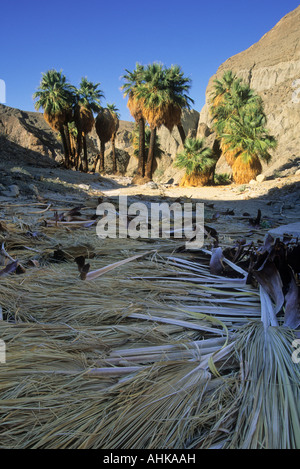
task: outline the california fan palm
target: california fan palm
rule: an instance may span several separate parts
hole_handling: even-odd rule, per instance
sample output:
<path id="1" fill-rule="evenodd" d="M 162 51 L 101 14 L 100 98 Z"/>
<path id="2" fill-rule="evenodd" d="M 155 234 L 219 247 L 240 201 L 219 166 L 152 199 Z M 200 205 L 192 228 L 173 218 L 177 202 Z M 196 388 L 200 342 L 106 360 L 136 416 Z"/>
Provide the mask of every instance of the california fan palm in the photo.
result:
<path id="1" fill-rule="evenodd" d="M 34 94 L 32 99 L 36 100 L 34 109 L 38 110 L 42 108 L 44 112 L 44 118 L 54 131 L 58 131 L 60 134 L 64 152 L 65 160 L 65 166 L 69 168 L 70 146 L 66 133 L 67 124 L 72 121 L 72 107 L 74 99 L 74 87 L 68 83 L 66 78 L 62 73 L 62 71 L 57 72 L 54 68 L 42 74 L 42 78 L 38 89 Z"/>
<path id="2" fill-rule="evenodd" d="M 99 138 L 100 142 L 100 154 L 98 154 L 94 162 L 93 171 L 104 172 L 105 145 L 110 141 L 117 132 L 118 122 L 118 118 L 107 108 L 101 108 L 96 118 L 95 123 L 96 132 Z"/>
<path id="3" fill-rule="evenodd" d="M 137 86 L 136 95 L 142 106 L 142 111 L 145 118 L 148 122 L 151 130 L 151 137 L 145 173 L 146 179 L 152 179 L 153 164 L 154 158 L 154 148 L 157 129 L 164 125 L 171 131 L 175 125 L 180 126 L 182 139 L 184 142 L 185 136 L 181 124 L 181 112 L 184 107 L 189 107 L 189 103 L 193 101 L 186 94 L 190 86 L 190 80 L 184 77 L 181 69 L 177 66 L 173 66 L 169 69 L 158 63 L 154 63 L 147 66 L 143 74 L 143 81 Z"/>
<path id="4" fill-rule="evenodd" d="M 187 171 L 180 184 L 182 187 L 187 186 L 201 186 L 209 184 L 213 181 L 214 171 L 217 162 L 213 155 L 211 148 L 205 147 L 204 139 L 187 138 L 184 145 L 184 149 L 181 153 L 177 154 L 174 165 L 180 169 L 184 169 Z"/>
<path id="5" fill-rule="evenodd" d="M 82 78 L 79 89 L 77 91 L 77 100 L 74 111 L 74 118 L 77 129 L 77 148 L 76 163 L 77 169 L 79 169 L 80 161 L 80 155 L 83 146 L 84 155 L 83 162 L 83 169 L 86 173 L 88 170 L 87 144 L 86 139 L 87 134 L 90 133 L 93 128 L 95 122 L 93 113 L 100 111 L 100 99 L 104 96 L 101 90 L 99 89 L 100 83 L 95 84 L 87 80 L 87 78 Z"/>
<path id="6" fill-rule="evenodd" d="M 271 157 L 269 150 L 276 147 L 276 141 L 268 132 L 265 128 L 266 120 L 266 116 L 263 109 L 263 103 L 261 97 L 252 90 L 248 84 L 243 83 L 241 79 L 236 77 L 230 70 L 224 73 L 222 80 L 215 80 L 215 93 L 212 100 L 211 107 L 211 111 L 213 122 L 213 127 L 220 142 L 220 147 L 227 162 L 232 168 L 234 182 L 239 183 L 247 183 L 261 173 L 262 169 L 261 160 L 268 162 Z"/>
<path id="7" fill-rule="evenodd" d="M 144 71 L 144 66 L 137 63 L 135 70 L 132 71 L 126 70 L 126 74 L 122 77 L 125 81 L 122 87 L 123 92 L 125 97 L 128 97 L 128 101 L 127 105 L 133 118 L 134 118 L 138 126 L 139 130 L 139 151 L 138 164 L 137 175 L 140 177 L 144 177 L 145 173 L 145 158 L 146 160 L 145 151 L 145 120 L 143 115 L 142 108 L 141 100 L 137 99 L 136 92 L 138 85 L 142 82 Z"/>
<path id="8" fill-rule="evenodd" d="M 266 119 L 264 115 L 255 107 L 249 106 L 240 111 L 238 115 L 231 118 L 230 123 L 226 131 L 223 135 L 223 139 L 230 149 L 238 149 L 235 160 L 232 166 L 234 182 L 241 184 L 246 183 L 255 178 L 262 172 L 261 159 L 267 163 L 271 160 L 270 150 L 276 148 L 277 144 L 276 139 L 270 135 L 265 127 Z"/>

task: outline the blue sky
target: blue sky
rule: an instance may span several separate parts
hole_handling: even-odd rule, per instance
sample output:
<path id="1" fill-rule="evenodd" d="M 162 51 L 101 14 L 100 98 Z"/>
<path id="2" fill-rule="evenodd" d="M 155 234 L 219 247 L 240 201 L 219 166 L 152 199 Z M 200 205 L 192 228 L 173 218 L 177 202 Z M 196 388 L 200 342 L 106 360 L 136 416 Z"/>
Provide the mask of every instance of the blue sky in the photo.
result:
<path id="1" fill-rule="evenodd" d="M 178 64 L 192 81 L 190 95 L 195 101 L 194 108 L 200 112 L 205 100 L 205 91 L 210 77 L 214 74 L 221 63 L 231 56 L 246 49 L 256 42 L 284 16 L 299 5 L 299 0 L 232 0 L 228 1 L 214 0 L 152 0 L 148 2 L 133 0 L 87 0 L 83 1 L 57 0 L 46 2 L 39 0 L 11 0 L 0 4 L 0 80 L 4 80 L 6 85 L 6 105 L 27 111 L 34 111 L 32 95 L 39 85 L 41 73 L 51 68 L 62 70 L 72 84 L 77 86 L 83 76 L 94 82 L 100 82 L 105 97 L 101 104 L 115 103 L 123 120 L 132 120 L 120 88 L 125 69 L 133 70 L 137 62 L 147 64 L 156 61 L 167 65 Z"/>

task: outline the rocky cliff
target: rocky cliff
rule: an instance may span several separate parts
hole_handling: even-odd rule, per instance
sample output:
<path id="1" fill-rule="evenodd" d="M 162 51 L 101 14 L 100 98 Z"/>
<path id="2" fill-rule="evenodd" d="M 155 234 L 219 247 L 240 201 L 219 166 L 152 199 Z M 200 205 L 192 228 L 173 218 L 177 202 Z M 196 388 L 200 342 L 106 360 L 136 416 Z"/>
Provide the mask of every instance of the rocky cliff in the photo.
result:
<path id="1" fill-rule="evenodd" d="M 255 90 L 263 99 L 268 120 L 268 129 L 278 140 L 278 148 L 274 151 L 272 160 L 268 166 L 264 165 L 263 171 L 266 176 L 282 171 L 294 171 L 300 163 L 300 6 L 285 16 L 255 44 L 248 49 L 230 58 L 219 67 L 216 73 L 209 81 L 206 92 L 206 102 L 200 113 L 198 132 L 198 136 L 203 135 L 204 124 L 211 126 L 209 111 L 209 102 L 215 79 L 220 78 L 226 70 L 232 70 Z"/>

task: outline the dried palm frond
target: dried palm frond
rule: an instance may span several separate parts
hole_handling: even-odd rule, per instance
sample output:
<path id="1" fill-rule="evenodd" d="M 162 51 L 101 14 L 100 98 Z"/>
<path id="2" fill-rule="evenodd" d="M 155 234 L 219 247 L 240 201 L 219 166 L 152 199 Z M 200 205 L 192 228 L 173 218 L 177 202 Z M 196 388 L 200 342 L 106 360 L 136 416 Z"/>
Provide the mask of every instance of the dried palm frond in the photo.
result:
<path id="1" fill-rule="evenodd" d="M 236 344 L 238 352 L 245 365 L 245 373 L 241 385 L 239 411 L 235 431 L 232 439 L 228 446 L 232 448 L 251 449 L 300 449 L 300 373 L 299 364 L 294 363 L 292 359 L 294 335 L 292 331 L 282 327 L 265 326 L 262 321 L 248 324 L 240 334 Z"/>
<path id="2" fill-rule="evenodd" d="M 262 170 L 262 166 L 260 161 L 257 156 L 252 156 L 245 162 L 243 158 L 243 155 L 239 155 L 235 160 L 232 165 L 233 177 L 234 182 L 238 184 L 242 184 L 249 183 L 251 179 L 256 179 L 257 175 L 261 174 Z"/>
<path id="3" fill-rule="evenodd" d="M 28 227 L 15 224 L 13 230 L 5 235 L 5 252 L 14 259 L 19 258 L 23 263 L 22 244 L 27 239 L 29 248 L 38 250 L 40 264 L 18 275 L 1 276 L 0 294 L 3 319 L 0 323 L 0 336 L 6 345 L 6 360 L 0 376 L 2 426 L 0 432 L 1 448 L 124 448 L 173 449 L 196 448 L 299 448 L 299 381 L 299 365 L 292 362 L 293 331 L 282 325 L 284 321 L 274 289 L 248 282 L 248 272 L 239 263 L 222 256 L 222 270 L 211 269 L 214 252 L 204 248 L 196 252 L 185 251 L 182 240 L 163 240 L 99 239 L 94 230 L 82 229 L 68 231 L 60 227 L 33 225 L 30 230 L 40 227 L 40 236 L 24 236 Z M 79 255 L 87 259 L 96 276 L 88 281 L 81 281 L 75 260 Z M 291 309 L 295 303 L 295 285 L 291 284 L 292 289 L 283 308 Z M 255 264 L 256 282 L 262 281 L 263 272 Z M 54 262 L 50 261 L 56 250 L 63 254 Z M 298 316 L 292 315 L 288 321 L 297 326 Z"/>
<path id="4" fill-rule="evenodd" d="M 142 101 L 140 98 L 139 100 L 133 95 L 135 94 L 130 94 L 129 93 L 128 98 L 127 106 L 133 118 L 137 121 L 138 121 L 143 118 L 143 112 Z"/>
<path id="5" fill-rule="evenodd" d="M 198 174 L 184 175 L 180 182 L 180 187 L 197 187 L 209 185 L 211 183 L 214 170 L 213 168 L 210 168 L 205 171 L 204 171 L 200 174 Z"/>

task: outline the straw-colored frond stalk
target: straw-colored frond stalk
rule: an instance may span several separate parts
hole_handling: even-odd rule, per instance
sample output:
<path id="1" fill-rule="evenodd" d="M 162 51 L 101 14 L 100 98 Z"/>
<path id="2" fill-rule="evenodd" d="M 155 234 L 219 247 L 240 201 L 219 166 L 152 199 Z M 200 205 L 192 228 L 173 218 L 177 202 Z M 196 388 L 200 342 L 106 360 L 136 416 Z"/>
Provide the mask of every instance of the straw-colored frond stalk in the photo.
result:
<path id="1" fill-rule="evenodd" d="M 127 106 L 133 118 L 137 121 L 138 121 L 144 117 L 143 114 L 142 100 L 135 97 L 133 93 L 131 93 L 128 95 L 128 99 Z"/>
<path id="2" fill-rule="evenodd" d="M 149 107 L 143 106 L 143 113 L 144 117 L 149 124 L 151 128 L 156 128 L 158 129 L 164 124 L 165 120 L 165 116 L 168 111 L 168 107 L 166 104 L 162 104 L 162 105 L 153 107 Z"/>
<path id="3" fill-rule="evenodd" d="M 112 114 L 108 109 L 104 108 L 102 108 L 98 114 L 95 121 L 95 126 L 97 134 L 100 140 L 104 143 L 106 143 L 110 140 L 116 129 L 116 124 L 114 118 Z"/>
<path id="4" fill-rule="evenodd" d="M 79 228 L 66 230 L 62 225 L 40 225 L 40 220 L 51 216 L 48 207 L 9 207 L 12 214 L 6 223 L 7 231 L 0 234 L 1 241 L 5 243 L 0 259 L 3 265 L 14 257 L 27 267 L 21 273 L 1 276 L 0 288 L 1 306 L 0 336 L 6 347 L 6 363 L 1 365 L 0 447 L 4 449 L 157 449 L 262 448 L 275 449 L 300 448 L 299 365 L 292 360 L 294 332 L 281 325 L 268 293 L 264 289 L 248 283 L 248 272 L 224 256 L 223 262 L 230 276 L 212 270 L 216 250 L 185 251 L 182 240 L 168 239 L 138 241 L 134 239 L 98 239 L 94 230 Z M 77 256 L 83 257 L 91 267 L 83 272 Z M 38 262 L 29 267 L 27 263 L 34 251 Z M 27 224 L 16 216 L 26 213 Z"/>
<path id="5" fill-rule="evenodd" d="M 45 120 L 53 130 L 59 131 L 68 121 L 70 117 L 70 111 L 66 110 L 67 111 L 56 113 L 58 114 L 49 114 L 45 111 L 43 115 Z"/>
<path id="6" fill-rule="evenodd" d="M 76 124 L 84 134 L 87 134 L 91 132 L 95 123 L 92 111 L 88 108 L 84 106 L 77 106 L 74 113 L 74 117 Z"/>
<path id="7" fill-rule="evenodd" d="M 212 180 L 212 175 L 214 171 L 214 170 L 210 168 L 210 169 L 199 174 L 194 173 L 189 175 L 185 174 L 181 180 L 180 183 L 180 187 L 194 187 L 205 186 L 211 184 Z"/>
<path id="8" fill-rule="evenodd" d="M 241 152 L 241 150 L 239 149 L 230 149 L 231 144 L 225 143 L 223 139 L 221 139 L 220 146 L 222 153 L 224 156 L 228 165 L 232 167 L 236 160 L 236 159 Z"/>
<path id="9" fill-rule="evenodd" d="M 245 160 L 244 155 L 240 154 L 235 160 L 232 166 L 233 178 L 234 182 L 238 184 L 242 184 L 249 183 L 251 180 L 256 178 L 262 171 L 262 166 L 259 157 L 254 155 L 250 157 Z"/>

